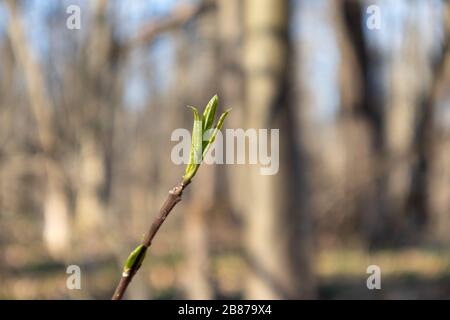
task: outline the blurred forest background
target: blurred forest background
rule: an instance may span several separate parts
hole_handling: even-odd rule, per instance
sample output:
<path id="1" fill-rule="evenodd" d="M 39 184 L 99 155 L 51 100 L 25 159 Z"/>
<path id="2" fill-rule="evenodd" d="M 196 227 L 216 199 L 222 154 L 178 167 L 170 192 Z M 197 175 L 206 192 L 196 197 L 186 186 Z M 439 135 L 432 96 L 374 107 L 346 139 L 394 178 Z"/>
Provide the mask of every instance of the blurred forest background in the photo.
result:
<path id="1" fill-rule="evenodd" d="M 225 128 L 280 128 L 280 172 L 274 176 L 261 176 L 257 165 L 203 165 L 183 199 L 160 230 L 144 264 L 125 297 L 137 299 L 186 298 L 318 298 L 329 299 L 352 298 L 383 299 L 450 298 L 450 2 L 441 0 L 208 0 L 202 1 L 120 0 L 0 0 L 0 299 L 109 299 L 119 279 L 124 259 L 140 240 L 172 186 L 179 182 L 185 168 L 171 163 L 171 132 L 177 128 L 191 129 L 192 116 L 186 105 L 204 106 L 215 93 L 219 94 L 220 108 L 233 107 Z M 75 264 L 82 268 L 81 290 L 66 289 L 66 266 Z M 382 290 L 367 290 L 367 268 L 375 263 L 382 271 Z M 68 5 L 81 7 L 81 30 L 71 30 L 66 27 Z M 369 5 L 380 8 L 380 29 L 368 29 L 367 20 L 374 17 Z"/>

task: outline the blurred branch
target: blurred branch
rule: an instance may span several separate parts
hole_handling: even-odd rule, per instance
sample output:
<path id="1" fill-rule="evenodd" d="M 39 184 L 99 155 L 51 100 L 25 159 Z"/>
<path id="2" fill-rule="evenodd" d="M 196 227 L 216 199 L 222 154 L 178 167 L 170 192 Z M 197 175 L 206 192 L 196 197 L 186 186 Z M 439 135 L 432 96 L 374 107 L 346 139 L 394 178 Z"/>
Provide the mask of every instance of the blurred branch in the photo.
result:
<path id="1" fill-rule="evenodd" d="M 18 63 L 22 66 L 23 70 L 30 103 L 37 123 L 38 133 L 41 146 L 43 150 L 48 151 L 53 143 L 54 136 L 51 129 L 51 102 L 47 94 L 47 90 L 40 65 L 36 61 L 32 54 L 32 50 L 28 44 L 22 23 L 18 13 L 17 5 L 17 1 L 13 0 L 8 0 L 6 3 L 10 13 L 10 19 L 8 32 L 13 51 Z"/>
<path id="2" fill-rule="evenodd" d="M 147 23 L 142 26 L 136 36 L 123 45 L 121 49 L 121 54 L 126 54 L 133 49 L 145 45 L 149 45 L 154 40 L 157 35 L 185 25 L 200 15 L 213 9 L 216 7 L 215 0 L 205 0 L 195 4 L 188 4 L 184 3 L 175 7 L 169 15 Z"/>

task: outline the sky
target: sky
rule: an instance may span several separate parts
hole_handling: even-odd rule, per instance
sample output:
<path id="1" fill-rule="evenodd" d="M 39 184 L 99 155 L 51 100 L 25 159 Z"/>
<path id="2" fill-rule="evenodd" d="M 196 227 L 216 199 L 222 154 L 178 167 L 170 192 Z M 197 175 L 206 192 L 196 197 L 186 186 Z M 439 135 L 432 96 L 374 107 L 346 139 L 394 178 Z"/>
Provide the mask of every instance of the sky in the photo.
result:
<path id="1" fill-rule="evenodd" d="M 318 93 L 311 97 L 314 101 L 314 115 L 319 123 L 327 123 L 333 120 L 338 113 L 339 91 L 337 86 L 340 57 L 335 37 L 335 31 L 330 21 L 330 0 L 292 0 L 294 13 L 291 23 L 293 40 L 309 44 L 303 52 L 305 57 L 308 81 L 304 84 L 310 88 L 309 92 Z M 366 35 L 373 49 L 378 50 L 388 56 L 402 44 L 405 37 L 404 22 L 417 24 L 422 43 L 432 55 L 438 51 L 436 45 L 442 37 L 441 23 L 442 19 L 442 0 L 364 0 L 368 5 L 375 4 L 381 8 L 382 28 L 374 31 L 366 30 Z M 159 37 L 151 47 L 134 54 L 130 65 L 125 98 L 125 104 L 131 108 L 140 108 L 149 95 L 146 85 L 146 79 L 141 67 L 149 58 L 159 62 L 154 66 L 161 89 L 170 82 L 170 69 L 175 55 L 170 34 Z M 22 10 L 28 36 L 39 58 L 44 59 L 48 54 L 49 47 L 48 36 L 48 26 L 45 22 L 49 16 L 57 14 L 66 15 L 64 8 L 71 4 L 79 5 L 82 11 L 82 23 L 86 22 L 87 17 L 83 14 L 91 2 L 87 0 L 25 0 Z M 150 19 L 167 15 L 176 3 L 193 0 L 111 0 L 118 26 L 116 31 L 118 39 L 124 39 L 135 33 L 139 26 Z M 0 2 L 0 38 L 4 32 L 7 22 L 7 15 Z M 82 28 L 81 33 L 90 31 Z"/>
<path id="2" fill-rule="evenodd" d="M 308 92 L 312 93 L 310 99 L 314 106 L 312 113 L 318 124 L 328 125 L 338 113 L 340 96 L 338 82 L 338 65 L 340 58 L 334 30 L 330 20 L 329 0 L 308 1 L 302 0 L 300 1 L 295 1 L 295 10 L 291 27 L 293 30 L 293 41 L 300 43 L 298 47 L 304 64 L 300 67 L 306 69 L 301 73 L 307 77 L 303 82 Z"/>

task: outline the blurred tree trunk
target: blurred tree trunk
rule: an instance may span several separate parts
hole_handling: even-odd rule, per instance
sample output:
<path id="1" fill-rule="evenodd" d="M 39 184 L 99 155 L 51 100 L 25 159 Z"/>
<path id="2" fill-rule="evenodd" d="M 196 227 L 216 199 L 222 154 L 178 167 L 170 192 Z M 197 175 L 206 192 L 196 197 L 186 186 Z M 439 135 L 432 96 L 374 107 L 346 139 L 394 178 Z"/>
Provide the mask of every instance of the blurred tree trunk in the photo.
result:
<path id="1" fill-rule="evenodd" d="M 290 139 L 292 135 L 287 95 L 288 24 L 289 0 L 246 0 L 245 5 L 245 62 L 246 80 L 245 84 L 246 126 L 255 129 L 280 128 L 280 172 L 275 175 L 260 175 L 259 166 L 248 166 L 249 186 L 246 196 L 247 200 L 245 211 L 246 224 L 245 229 L 246 256 L 249 267 L 245 296 L 252 299 L 311 298 L 314 294 L 314 283 L 310 266 L 310 231 L 300 207 L 301 198 L 299 185 L 295 143 Z"/>
<path id="2" fill-rule="evenodd" d="M 105 203 L 101 196 L 107 180 L 106 176 L 105 159 L 101 131 L 111 119 L 110 115 L 114 113 L 114 98 L 118 93 L 113 90 L 117 74 L 113 73 L 111 57 L 112 43 L 112 31 L 107 19 L 108 0 L 98 0 L 93 2 L 93 24 L 87 40 L 85 49 L 80 62 L 83 69 L 80 86 L 80 107 L 81 111 L 79 124 L 82 129 L 79 135 L 80 150 L 79 155 L 79 174 L 77 186 L 77 194 L 75 214 L 75 225 L 77 229 L 77 234 L 84 238 L 83 234 L 89 233 L 99 228 L 101 223 L 105 218 Z"/>
<path id="3" fill-rule="evenodd" d="M 423 148 L 425 159 L 429 166 L 429 170 L 426 183 L 427 207 L 430 220 L 430 233 L 432 240 L 442 244 L 446 244 L 450 243 L 450 139 L 450 112 L 448 111 L 450 100 L 450 2 L 445 3 L 444 22 L 444 41 L 443 53 L 441 58 L 435 66 L 435 73 L 430 92 L 430 96 L 425 107 L 429 108 L 429 112 L 426 135 L 423 141 Z"/>
<path id="4" fill-rule="evenodd" d="M 362 235 L 369 244 L 374 244 L 385 232 L 385 224 L 384 219 L 381 213 L 381 204 L 377 195 L 377 183 L 380 172 L 380 164 L 379 154 L 382 146 L 381 113 L 382 96 L 379 94 L 380 88 L 377 88 L 376 80 L 381 66 L 379 53 L 373 48 L 368 48 L 366 37 L 364 33 L 366 20 L 365 19 L 363 1 L 359 0 L 346 0 L 342 2 L 342 15 L 344 19 L 345 26 L 345 30 L 349 40 L 349 50 L 354 51 L 356 59 L 353 69 L 360 81 L 359 87 L 361 88 L 360 96 L 355 103 L 353 112 L 355 116 L 361 117 L 367 127 L 367 145 L 363 148 L 370 148 L 367 151 L 369 158 L 367 162 L 361 159 L 357 159 L 359 167 L 363 163 L 368 167 L 364 174 L 366 180 L 362 182 L 361 191 L 356 204 L 356 209 L 362 213 L 361 229 Z M 343 88 L 344 92 L 344 97 L 348 95 L 344 91 L 355 91 L 353 87 L 347 89 Z M 359 148 L 355 148 L 350 144 L 348 145 L 354 150 L 363 150 Z"/>
<path id="5" fill-rule="evenodd" d="M 69 244 L 70 234 L 69 211 L 67 198 L 64 187 L 64 175 L 56 160 L 54 158 L 54 151 L 56 137 L 53 131 L 52 118 L 52 111 L 55 109 L 48 95 L 48 89 L 46 85 L 42 68 L 33 56 L 32 51 L 25 34 L 23 25 L 20 19 L 16 1 L 6 1 L 10 12 L 10 21 L 8 31 L 12 46 L 17 62 L 22 66 L 28 94 L 28 98 L 36 121 L 39 142 L 44 158 L 44 166 L 47 180 L 46 193 L 44 201 L 44 228 L 43 230 L 44 240 L 51 254 L 56 256 L 60 256 L 66 251 Z"/>
<path id="6" fill-rule="evenodd" d="M 409 243 L 417 240 L 418 230 L 423 213 L 417 204 L 411 204 L 412 196 L 417 183 L 414 178 L 422 171 L 420 167 L 417 138 L 420 133 L 417 129 L 424 110 L 421 100 L 431 84 L 431 72 L 429 55 L 430 46 L 423 42 L 427 35 L 420 28 L 420 24 L 416 22 L 419 8 L 417 4 L 408 8 L 411 13 L 404 23 L 404 38 L 399 47 L 393 50 L 390 62 L 386 65 L 390 71 L 387 75 L 386 80 L 389 88 L 386 97 L 386 103 L 383 110 L 383 158 L 384 168 L 380 183 L 380 191 L 384 214 L 387 224 L 383 234 L 385 239 L 390 240 L 395 244 Z M 386 238 L 386 230 L 391 236 Z"/>
<path id="7" fill-rule="evenodd" d="M 371 246 L 399 245 L 417 241 L 426 213 L 424 195 L 426 183 L 421 177 L 425 175 L 419 141 L 423 139 L 421 129 L 421 119 L 425 113 L 421 100 L 428 89 L 431 80 L 430 65 L 430 44 L 424 41 L 427 36 L 421 28 L 418 4 L 410 5 L 408 18 L 402 20 L 403 28 L 393 27 L 392 33 L 397 33 L 402 40 L 394 43 L 394 36 L 389 45 L 373 44 L 369 45 L 370 32 L 379 32 L 366 30 L 365 10 L 364 1 L 356 0 L 345 0 L 343 8 L 348 32 L 358 58 L 357 60 L 363 77 L 362 103 L 358 108 L 366 118 L 372 129 L 373 145 L 373 164 L 368 172 L 369 182 L 373 181 L 365 191 L 367 195 L 363 222 L 367 238 Z M 417 74 L 422 75 L 418 79 Z"/>
<path id="8" fill-rule="evenodd" d="M 75 225 L 79 236 L 83 238 L 82 234 L 88 234 L 99 227 L 104 218 L 105 210 L 104 204 L 101 198 L 101 190 L 104 185 L 104 176 L 105 172 L 103 159 L 99 144 L 94 138 L 90 136 L 81 138 L 80 145 L 79 161 L 78 182 L 75 215 Z"/>
<path id="9" fill-rule="evenodd" d="M 227 127 L 232 128 L 244 128 L 244 73 L 241 58 L 243 50 L 242 46 L 243 32 L 243 8 L 244 2 L 240 0 L 219 0 L 218 5 L 219 43 L 220 75 L 220 104 L 226 108 L 233 108 L 233 115 L 227 119 Z M 232 165 L 234 166 L 218 167 L 218 173 L 223 184 L 218 188 L 221 188 L 221 195 L 226 197 L 233 202 L 229 204 L 231 210 L 235 210 L 237 214 L 242 215 L 246 201 L 248 201 L 245 195 L 247 188 L 246 167 L 238 165 Z M 224 150 L 224 157 L 226 157 L 226 150 Z"/>

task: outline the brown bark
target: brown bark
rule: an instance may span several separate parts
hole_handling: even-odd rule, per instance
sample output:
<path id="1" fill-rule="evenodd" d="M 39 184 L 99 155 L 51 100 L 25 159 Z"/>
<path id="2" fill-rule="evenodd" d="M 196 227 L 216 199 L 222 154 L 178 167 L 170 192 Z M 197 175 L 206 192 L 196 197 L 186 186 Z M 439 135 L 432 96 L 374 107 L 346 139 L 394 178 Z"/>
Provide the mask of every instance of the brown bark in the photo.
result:
<path id="1" fill-rule="evenodd" d="M 177 203 L 181 201 L 181 197 L 183 192 L 185 188 L 189 185 L 190 181 L 186 182 L 182 182 L 180 183 L 170 191 L 167 198 L 153 222 L 149 230 L 145 235 L 143 240 L 141 244 L 146 248 L 140 252 L 140 256 L 136 258 L 135 262 L 128 271 L 122 273 L 122 276 L 112 298 L 114 300 L 121 300 L 128 286 L 131 282 L 134 276 L 141 266 L 138 262 L 141 261 L 141 257 L 145 254 L 147 250 L 151 245 L 154 238 L 161 226 Z"/>

